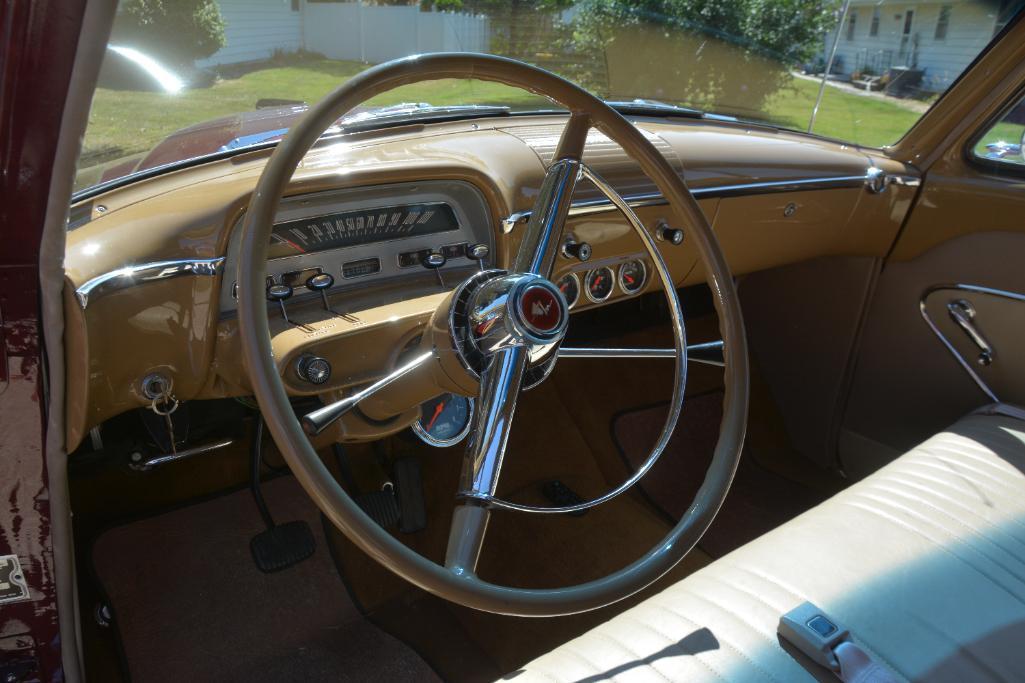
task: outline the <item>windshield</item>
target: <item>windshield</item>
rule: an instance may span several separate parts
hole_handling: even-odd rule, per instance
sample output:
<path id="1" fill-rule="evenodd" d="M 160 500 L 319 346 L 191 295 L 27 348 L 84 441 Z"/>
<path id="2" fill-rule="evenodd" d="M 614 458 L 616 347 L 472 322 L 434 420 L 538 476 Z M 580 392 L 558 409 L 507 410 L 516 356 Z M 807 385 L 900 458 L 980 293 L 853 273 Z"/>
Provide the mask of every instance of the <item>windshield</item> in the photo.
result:
<path id="1" fill-rule="evenodd" d="M 333 0 L 121 0 L 94 98 L 75 184 L 77 190 L 213 155 L 277 141 L 305 109 L 338 85 L 371 65 L 410 55 L 440 51 L 488 52 L 520 59 L 564 75 L 610 101 L 648 107 L 665 103 L 876 147 L 896 142 L 1016 14 L 1025 0 L 974 0 L 931 2 L 780 0 L 440 0 L 338 2 Z M 492 83 L 450 80 L 409 85 L 377 97 L 334 129 L 413 118 L 500 115 L 552 109 L 553 104 L 528 92 Z"/>

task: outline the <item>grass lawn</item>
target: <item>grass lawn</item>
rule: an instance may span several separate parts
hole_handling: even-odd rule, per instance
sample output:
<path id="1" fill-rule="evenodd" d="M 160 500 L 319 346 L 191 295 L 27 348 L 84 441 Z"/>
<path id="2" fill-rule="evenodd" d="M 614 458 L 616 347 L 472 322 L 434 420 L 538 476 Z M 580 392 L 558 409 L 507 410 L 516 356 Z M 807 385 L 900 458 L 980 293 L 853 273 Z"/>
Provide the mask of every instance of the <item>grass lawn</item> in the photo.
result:
<path id="1" fill-rule="evenodd" d="M 815 124 L 814 133 L 867 146 L 877 147 L 895 143 L 920 118 L 921 114 L 879 99 L 845 92 L 827 85 Z M 794 78 L 789 86 L 778 92 L 767 104 L 765 115 L 768 119 L 790 128 L 806 130 L 819 88 L 819 83 L 802 79 Z"/>
<path id="2" fill-rule="evenodd" d="M 195 123 L 253 109 L 259 98 L 277 98 L 316 102 L 337 85 L 368 67 L 362 63 L 309 58 L 274 64 L 235 78 L 222 79 L 211 87 L 173 95 L 158 93 L 98 89 L 93 101 L 76 185 L 82 188 L 97 181 L 102 168 L 116 160 L 147 151 L 172 132 Z M 874 146 L 895 142 L 920 116 L 890 103 L 827 88 L 814 133 Z M 498 103 L 526 109 L 550 105 L 547 100 L 518 89 L 481 81 L 445 80 L 405 86 L 371 100 L 372 105 L 405 102 L 428 102 L 432 104 Z M 795 78 L 790 85 L 770 100 L 760 118 L 799 130 L 804 130 L 817 93 L 817 83 Z"/>

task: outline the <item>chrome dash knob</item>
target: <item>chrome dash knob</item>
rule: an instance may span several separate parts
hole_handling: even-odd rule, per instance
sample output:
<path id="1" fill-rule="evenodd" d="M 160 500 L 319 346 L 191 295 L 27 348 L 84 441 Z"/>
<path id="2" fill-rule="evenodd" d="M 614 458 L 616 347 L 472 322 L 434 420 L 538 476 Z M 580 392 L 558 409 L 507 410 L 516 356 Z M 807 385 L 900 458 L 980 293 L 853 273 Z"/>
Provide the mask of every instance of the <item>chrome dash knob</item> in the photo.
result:
<path id="1" fill-rule="evenodd" d="M 335 281 L 333 276 L 328 273 L 321 272 L 313 275 L 306 279 L 305 284 L 306 288 L 311 291 L 315 291 L 320 293 L 325 310 L 331 311 L 327 295 L 327 290 L 333 286 Z"/>
<path id="2" fill-rule="evenodd" d="M 266 293 L 266 298 L 270 301 L 278 303 L 281 310 L 282 316 L 286 322 L 291 322 L 288 318 L 284 302 L 293 295 L 294 290 L 291 286 L 284 284 L 276 283 L 272 283 L 267 286 Z"/>
<path id="3" fill-rule="evenodd" d="M 319 385 L 327 382 L 331 375 L 332 369 L 330 362 L 323 358 L 316 356 L 307 354 L 299 357 L 296 362 L 295 369 L 298 376 L 302 379 L 312 384 Z"/>
<path id="4" fill-rule="evenodd" d="M 444 288 L 444 282 L 441 273 L 441 269 L 447 262 L 447 258 L 441 253 L 437 251 L 432 251 L 423 258 L 421 265 L 428 270 L 433 270 L 436 274 L 439 284 Z"/>
<path id="5" fill-rule="evenodd" d="M 586 242 L 577 242 L 568 237 L 562 248 L 563 255 L 567 258 L 574 258 L 582 262 L 586 262 L 591 258 L 592 252 L 591 245 Z"/>
<path id="6" fill-rule="evenodd" d="M 665 241 L 675 246 L 682 244 L 685 236 L 683 230 L 671 228 L 665 221 L 661 221 L 657 224 L 655 232 L 657 240 Z"/>
<path id="7" fill-rule="evenodd" d="M 465 251 L 465 256 L 470 260 L 478 262 L 480 270 L 484 271 L 484 262 L 489 255 L 490 249 L 488 245 L 483 243 L 475 243 L 473 244 L 467 244 Z"/>

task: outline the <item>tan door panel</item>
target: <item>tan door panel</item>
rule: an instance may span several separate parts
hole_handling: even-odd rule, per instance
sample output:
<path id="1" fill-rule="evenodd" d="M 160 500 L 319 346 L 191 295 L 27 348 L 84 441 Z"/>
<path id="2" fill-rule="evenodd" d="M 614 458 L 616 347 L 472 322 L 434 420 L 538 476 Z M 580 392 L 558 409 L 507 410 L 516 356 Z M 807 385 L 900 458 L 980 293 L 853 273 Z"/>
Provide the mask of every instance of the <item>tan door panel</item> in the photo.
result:
<path id="1" fill-rule="evenodd" d="M 888 262 L 878 280 L 862 336 L 839 443 L 840 460 L 847 472 L 856 478 L 867 474 L 969 412 L 991 401 L 934 334 L 920 312 L 921 299 L 929 290 L 945 284 L 967 283 L 1014 292 L 1025 292 L 1025 272 L 1022 268 L 1022 256 L 1025 252 L 1025 233 L 979 232 L 948 240 L 907 262 Z M 980 326 L 990 336 L 999 356 L 1020 354 L 1021 340 L 1025 330 L 1020 317 L 1012 320 L 1004 305 L 999 312 L 973 295 L 971 302 L 986 308 L 978 313 Z M 963 332 L 955 328 L 947 313 L 930 313 L 950 340 L 966 353 L 972 349 Z M 1015 371 L 996 384 L 1004 388 L 1011 381 L 1021 382 L 1025 377 Z M 1023 400 L 1021 383 L 1005 400 L 1014 395 Z M 948 303 L 945 297 L 934 302 L 941 307 Z M 993 371 L 1009 367 L 1001 361 Z"/>

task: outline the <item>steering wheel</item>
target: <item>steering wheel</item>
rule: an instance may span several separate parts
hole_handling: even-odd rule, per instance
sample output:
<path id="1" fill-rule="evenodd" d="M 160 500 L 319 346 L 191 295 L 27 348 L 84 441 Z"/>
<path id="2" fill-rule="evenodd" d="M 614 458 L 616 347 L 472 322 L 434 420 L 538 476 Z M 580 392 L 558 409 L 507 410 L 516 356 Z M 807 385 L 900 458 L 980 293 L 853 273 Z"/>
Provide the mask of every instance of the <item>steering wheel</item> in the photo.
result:
<path id="1" fill-rule="evenodd" d="M 275 148 L 259 179 L 245 215 L 237 276 L 239 329 L 247 367 L 257 401 L 276 444 L 303 488 L 328 518 L 361 549 L 395 573 L 423 589 L 458 604 L 495 613 L 523 616 L 558 616 L 599 608 L 638 592 L 671 569 L 693 548 L 722 505 L 738 463 L 746 429 L 748 397 L 747 351 L 741 312 L 731 274 L 713 231 L 680 176 L 636 127 L 598 98 L 552 73 L 509 58 L 465 53 L 440 53 L 397 60 L 370 68 L 338 87 L 308 112 Z M 444 566 L 415 553 L 366 515 L 340 486 L 314 450 L 292 408 L 272 353 L 265 288 L 267 250 L 277 207 L 298 164 L 330 125 L 365 100 L 401 85 L 444 78 L 470 78 L 497 82 L 541 94 L 571 112 L 509 271 L 480 272 L 456 289 L 434 320 L 442 320 L 440 339 L 421 360 L 464 371 L 460 380 L 477 379 L 478 409 L 466 455 Z M 560 291 L 549 281 L 576 182 L 587 177 L 625 214 L 645 246 L 666 292 L 674 334 L 676 369 L 673 398 L 663 431 L 646 463 L 627 482 L 594 501 L 573 507 L 532 509 L 494 498 L 518 395 L 533 369 L 552 369 L 568 322 L 568 307 Z M 603 502 L 632 485 L 649 469 L 669 441 L 683 405 L 687 360 L 683 313 L 673 281 L 654 240 L 626 202 L 581 161 L 587 133 L 594 126 L 625 149 L 689 225 L 689 235 L 706 270 L 724 344 L 725 396 L 719 439 L 704 480 L 690 507 L 671 531 L 645 555 L 624 568 L 588 583 L 553 589 L 528 589 L 495 585 L 478 578 L 474 571 L 492 509 L 499 507 L 559 513 Z M 470 338 L 477 364 L 458 348 Z"/>

